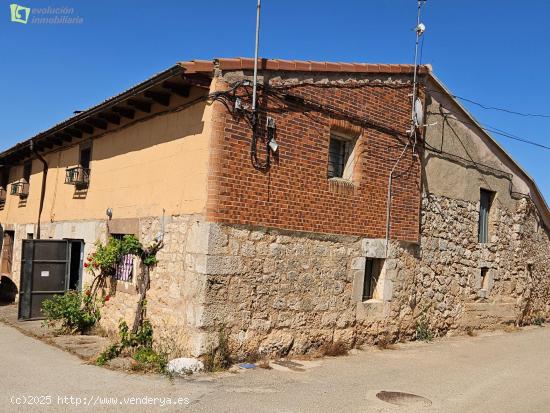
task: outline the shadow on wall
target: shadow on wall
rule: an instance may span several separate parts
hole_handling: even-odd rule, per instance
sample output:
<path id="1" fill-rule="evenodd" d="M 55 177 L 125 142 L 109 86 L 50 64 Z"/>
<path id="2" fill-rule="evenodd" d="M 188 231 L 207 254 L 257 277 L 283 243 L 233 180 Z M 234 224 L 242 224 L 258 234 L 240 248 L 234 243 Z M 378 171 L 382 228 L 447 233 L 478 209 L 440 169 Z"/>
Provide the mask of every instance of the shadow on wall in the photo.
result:
<path id="1" fill-rule="evenodd" d="M 10 304 L 14 302 L 18 292 L 17 287 L 13 281 L 9 277 L 5 276 L 1 276 L 0 283 L 0 305 Z"/>

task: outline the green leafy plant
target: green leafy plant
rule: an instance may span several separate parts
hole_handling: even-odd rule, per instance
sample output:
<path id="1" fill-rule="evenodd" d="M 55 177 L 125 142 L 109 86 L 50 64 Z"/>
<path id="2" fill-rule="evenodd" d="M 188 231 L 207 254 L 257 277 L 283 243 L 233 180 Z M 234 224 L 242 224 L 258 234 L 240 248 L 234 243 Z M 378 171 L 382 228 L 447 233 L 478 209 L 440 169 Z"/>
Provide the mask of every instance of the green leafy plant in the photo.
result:
<path id="1" fill-rule="evenodd" d="M 120 239 L 110 237 L 106 245 L 104 245 L 100 242 L 96 242 L 94 252 L 88 256 L 87 262 L 84 266 L 95 275 L 97 271 L 98 273 L 104 276 L 111 276 L 115 275 L 117 266 L 124 255 L 131 255 L 142 256 L 144 251 L 143 247 L 137 238 L 133 235 L 127 235 Z M 143 258 L 151 259 L 147 256 Z"/>
<path id="2" fill-rule="evenodd" d="M 69 291 L 64 294 L 55 296 L 51 299 L 45 300 L 42 304 L 42 311 L 46 318 L 45 325 L 54 325 L 58 322 L 61 322 L 61 331 L 72 333 L 82 333 L 86 332 L 98 322 L 100 318 L 100 312 L 95 298 L 90 295 L 88 291 L 84 293 L 76 291 Z"/>
<path id="3" fill-rule="evenodd" d="M 533 324 L 540 327 L 543 326 L 544 322 L 545 322 L 545 318 L 539 315 L 533 319 Z"/>
<path id="4" fill-rule="evenodd" d="M 133 359 L 138 363 L 133 366 L 135 370 L 149 371 L 153 371 L 159 373 L 165 373 L 168 362 L 167 355 L 157 352 L 151 348 L 142 347 L 142 348 L 137 349 L 133 356 Z"/>
<path id="5" fill-rule="evenodd" d="M 100 354 L 96 360 L 96 365 L 101 366 L 105 365 L 107 362 L 119 356 L 121 351 L 121 348 L 119 344 L 113 344 L 110 346 L 104 351 Z"/>
<path id="6" fill-rule="evenodd" d="M 418 321 L 417 319 L 416 328 L 416 338 L 417 340 L 426 341 L 430 341 L 434 338 L 433 332 L 429 329 L 429 325 L 427 320 L 425 316 L 422 316 Z"/>
<path id="7" fill-rule="evenodd" d="M 133 366 L 134 370 L 149 371 L 154 371 L 160 373 L 165 372 L 168 361 L 167 354 L 157 352 L 153 348 L 153 329 L 149 321 L 146 319 L 136 333 L 131 332 L 125 321 L 121 320 L 119 324 L 119 342 L 110 346 L 96 359 L 96 364 L 101 366 L 106 364 L 109 361 L 123 354 L 130 356 L 138 363 Z"/>
<path id="8" fill-rule="evenodd" d="M 98 291 L 104 291 L 106 286 L 106 278 L 115 276 L 118 264 L 123 257 L 127 255 L 133 255 L 139 257 L 142 263 L 142 273 L 139 279 L 138 289 L 140 296 L 132 329 L 132 331 L 135 335 L 140 328 L 145 319 L 146 293 L 149 287 L 150 275 L 151 268 L 156 265 L 158 261 L 156 255 L 163 246 L 163 241 L 162 237 L 153 242 L 149 247 L 145 248 L 134 235 L 127 235 L 120 239 L 111 237 L 104 246 L 101 242 L 97 242 L 95 251 L 87 257 L 87 262 L 83 265 L 94 277 L 90 290 L 94 297 L 98 295 Z"/>

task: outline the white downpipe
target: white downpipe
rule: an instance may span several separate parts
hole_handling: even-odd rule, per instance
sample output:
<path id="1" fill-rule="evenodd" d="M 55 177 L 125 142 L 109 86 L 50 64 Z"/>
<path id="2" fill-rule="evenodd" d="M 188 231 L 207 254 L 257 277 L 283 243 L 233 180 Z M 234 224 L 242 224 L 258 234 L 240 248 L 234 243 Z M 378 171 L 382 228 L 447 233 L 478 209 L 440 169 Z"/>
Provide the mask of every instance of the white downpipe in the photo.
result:
<path id="1" fill-rule="evenodd" d="M 392 192 L 393 176 L 396 169 L 399 163 L 405 154 L 409 146 L 409 141 L 405 146 L 402 152 L 397 160 L 394 165 L 390 173 L 388 183 L 387 201 L 386 222 L 386 230 L 385 251 L 385 255 L 388 259 L 389 242 L 391 225 L 391 214 Z"/>

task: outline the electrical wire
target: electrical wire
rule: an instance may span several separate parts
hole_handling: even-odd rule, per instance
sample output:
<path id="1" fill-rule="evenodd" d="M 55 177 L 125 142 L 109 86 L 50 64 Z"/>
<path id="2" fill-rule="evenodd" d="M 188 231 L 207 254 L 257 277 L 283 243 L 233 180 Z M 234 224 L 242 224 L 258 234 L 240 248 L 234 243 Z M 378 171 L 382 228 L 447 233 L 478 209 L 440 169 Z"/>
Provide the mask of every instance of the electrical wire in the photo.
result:
<path id="1" fill-rule="evenodd" d="M 470 99 L 455 95 L 453 95 L 454 98 L 473 104 L 487 110 L 492 110 L 499 111 L 515 115 L 526 117 L 531 117 L 550 118 L 550 115 L 547 114 L 529 113 L 520 112 L 504 108 L 489 106 L 480 103 Z"/>
<path id="2" fill-rule="evenodd" d="M 550 146 L 548 146 L 538 143 L 526 138 L 515 135 L 511 133 L 486 124 L 484 125 L 477 124 L 470 122 L 461 120 L 453 116 L 449 113 L 428 112 L 427 114 L 441 116 L 445 118 L 449 118 L 465 125 L 477 127 L 481 129 L 486 132 L 492 133 L 506 138 L 524 143 L 538 147 L 546 150 L 550 150 Z M 451 111 L 447 107 L 441 106 L 443 109 Z"/>
<path id="3" fill-rule="evenodd" d="M 452 94 L 449 95 L 456 99 L 457 99 L 473 104 L 486 110 L 491 110 L 504 112 L 510 114 L 526 117 L 550 118 L 550 114 L 529 113 L 521 112 L 505 108 L 490 106 L 476 101 L 471 99 Z M 427 91 L 437 93 L 441 95 L 446 95 L 448 94 L 437 90 L 427 89 Z"/>

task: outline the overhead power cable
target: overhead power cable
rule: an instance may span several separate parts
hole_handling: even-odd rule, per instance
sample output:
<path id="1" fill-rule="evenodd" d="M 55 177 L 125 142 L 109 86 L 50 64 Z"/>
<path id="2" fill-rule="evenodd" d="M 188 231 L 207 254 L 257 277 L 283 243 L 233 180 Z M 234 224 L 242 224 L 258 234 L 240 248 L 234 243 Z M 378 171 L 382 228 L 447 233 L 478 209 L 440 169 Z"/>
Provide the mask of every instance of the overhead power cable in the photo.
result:
<path id="1" fill-rule="evenodd" d="M 550 114 L 529 113 L 521 112 L 505 108 L 491 106 L 475 101 L 471 99 L 452 94 L 450 94 L 453 98 L 458 99 L 462 101 L 467 102 L 482 108 L 486 110 L 492 110 L 504 112 L 510 114 L 526 117 L 550 118 Z M 437 93 L 442 95 L 447 94 L 437 90 L 429 89 L 425 89 L 431 92 Z"/>
<path id="2" fill-rule="evenodd" d="M 546 114 L 529 113 L 525 113 L 512 110 L 504 108 L 489 106 L 483 104 L 460 96 L 453 95 L 454 98 L 473 104 L 484 109 L 489 110 L 501 111 L 507 113 L 525 117 L 531 117 L 550 118 L 550 115 Z"/>
<path id="3" fill-rule="evenodd" d="M 486 124 L 485 125 L 477 124 L 470 122 L 464 121 L 457 118 L 450 113 L 429 112 L 426 114 L 433 115 L 438 115 L 443 117 L 447 117 L 453 120 L 463 124 L 472 126 L 480 128 L 486 132 L 488 132 L 504 137 L 538 147 L 548 150 L 550 150 L 550 147 L 528 139 L 497 128 Z M 450 110 L 448 109 L 442 106 L 443 109 Z"/>

